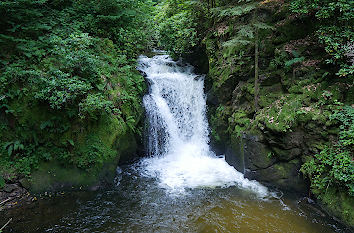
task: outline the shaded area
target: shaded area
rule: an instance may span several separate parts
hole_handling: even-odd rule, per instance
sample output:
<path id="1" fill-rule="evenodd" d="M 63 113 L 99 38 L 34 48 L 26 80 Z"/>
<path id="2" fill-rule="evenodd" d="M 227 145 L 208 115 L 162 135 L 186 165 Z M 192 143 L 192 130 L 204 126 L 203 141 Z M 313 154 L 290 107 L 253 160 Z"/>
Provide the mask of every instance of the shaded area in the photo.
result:
<path id="1" fill-rule="evenodd" d="M 249 191 L 241 190 L 236 187 L 231 187 L 224 189 L 197 189 L 189 190 L 183 195 L 172 195 L 159 187 L 156 180 L 140 176 L 138 164 L 123 168 L 120 179 L 120 184 L 114 189 L 104 192 L 81 192 L 71 193 L 48 200 L 41 200 L 31 206 L 21 209 L 13 209 L 1 215 L 0 224 L 5 223 L 9 217 L 13 217 L 13 221 L 7 229 L 8 232 L 138 232 L 314 232 L 350 232 L 318 210 L 315 206 L 295 201 L 299 198 L 288 194 L 284 195 L 281 199 L 271 198 L 267 200 L 257 198 L 255 194 Z"/>

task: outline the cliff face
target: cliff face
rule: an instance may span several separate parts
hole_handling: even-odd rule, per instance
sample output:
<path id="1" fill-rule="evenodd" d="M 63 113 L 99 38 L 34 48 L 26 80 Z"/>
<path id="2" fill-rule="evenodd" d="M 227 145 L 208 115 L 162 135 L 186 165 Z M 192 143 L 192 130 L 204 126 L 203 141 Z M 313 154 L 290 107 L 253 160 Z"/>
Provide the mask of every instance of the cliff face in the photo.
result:
<path id="1" fill-rule="evenodd" d="M 327 65 L 325 52 L 315 35 L 316 21 L 311 16 L 303 17 L 291 13 L 285 4 L 274 1 L 268 1 L 274 3 L 265 3 L 258 5 L 230 6 L 222 10 L 239 8 L 243 13 L 234 13 L 233 17 L 220 17 L 209 30 L 202 42 L 208 57 L 208 63 L 200 66 L 209 67 L 206 83 L 212 141 L 215 149 L 226 153 L 226 159 L 246 176 L 283 189 L 307 193 L 310 187 L 314 198 L 318 198 L 332 214 L 336 215 L 350 225 L 354 225 L 353 207 L 354 201 L 350 190 L 345 185 L 352 183 L 326 183 L 327 187 L 321 188 L 318 177 L 323 178 L 325 173 L 332 174 L 334 170 L 315 170 L 322 167 L 342 166 L 344 173 L 349 175 L 353 173 L 351 146 L 348 151 L 347 162 L 343 163 L 340 159 L 330 163 L 332 154 L 321 155 L 330 147 L 337 144 L 344 123 L 334 117 L 339 111 L 349 122 L 353 122 L 353 109 L 354 89 L 351 79 L 338 78 L 334 75 L 336 67 Z M 248 6 L 250 10 L 245 12 Z"/>

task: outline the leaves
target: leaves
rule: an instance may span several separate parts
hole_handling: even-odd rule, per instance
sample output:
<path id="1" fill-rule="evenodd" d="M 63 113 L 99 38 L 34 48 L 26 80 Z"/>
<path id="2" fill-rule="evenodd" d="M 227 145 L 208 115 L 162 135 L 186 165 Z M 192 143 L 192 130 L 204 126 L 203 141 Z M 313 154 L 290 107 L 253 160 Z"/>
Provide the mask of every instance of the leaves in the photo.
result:
<path id="1" fill-rule="evenodd" d="M 227 6 L 214 8 L 212 10 L 213 17 L 217 18 L 217 20 L 221 20 L 225 17 L 232 17 L 244 15 L 249 13 L 254 10 L 257 6 L 257 3 L 247 3 L 240 6 L 231 7 Z"/>
<path id="2" fill-rule="evenodd" d="M 6 150 L 7 150 L 9 156 L 10 156 L 14 153 L 19 151 L 24 150 L 24 146 L 21 142 L 17 140 L 17 141 L 12 142 L 8 142 L 4 143 L 3 149 Z"/>
<path id="3" fill-rule="evenodd" d="M 284 65 L 286 66 L 284 67 L 288 67 L 287 68 L 292 66 L 292 65 L 300 63 L 304 61 L 305 59 L 305 57 L 296 57 L 290 60 L 286 61 Z"/>
<path id="4" fill-rule="evenodd" d="M 354 164 L 353 160 L 354 146 L 354 108 L 350 106 L 344 106 L 333 113 L 330 117 L 331 120 L 337 120 L 340 124 L 340 130 L 338 143 L 331 146 L 327 146 L 318 154 L 308 161 L 302 166 L 301 170 L 311 178 L 312 182 L 312 187 L 319 190 L 324 193 L 328 185 L 335 185 L 339 188 L 345 188 L 349 194 L 349 195 L 354 196 Z"/>
<path id="5" fill-rule="evenodd" d="M 180 56 L 184 53 L 188 53 L 193 47 L 197 45 L 198 37 L 196 28 L 196 24 L 193 20 L 191 13 L 187 11 L 178 12 L 178 13 L 168 18 L 163 18 L 163 21 L 159 22 L 158 33 L 158 39 L 160 44 L 167 50 L 171 52 L 176 56 Z"/>
<path id="6" fill-rule="evenodd" d="M 5 181 L 1 175 L 0 177 L 0 189 L 2 189 L 5 185 Z"/>
<path id="7" fill-rule="evenodd" d="M 1 126 L 0 153 L 9 164 L 18 171 L 28 175 L 41 160 L 57 159 L 86 169 L 102 163 L 110 155 L 114 154 L 105 140 L 99 150 L 87 157 L 83 156 L 80 160 L 74 158 L 81 156 L 80 148 L 86 145 L 80 140 L 92 125 L 103 124 L 99 121 L 105 117 L 111 119 L 116 124 L 115 129 L 119 129 L 124 123 L 123 119 L 129 119 L 126 124 L 134 131 L 138 122 L 137 117 L 141 112 L 140 98 L 144 88 L 144 79 L 135 69 L 137 55 L 151 45 L 152 15 L 153 2 L 142 0 L 97 0 L 77 1 L 71 0 L 59 1 L 37 0 L 5 0 L 0 2 L 1 25 L 0 40 L 0 110 L 5 113 L 1 116 Z M 104 151 L 107 156 L 99 154 Z"/>
<path id="8" fill-rule="evenodd" d="M 293 12 L 299 13 L 305 15 L 312 13 L 315 13 L 315 17 L 319 22 L 319 26 L 317 32 L 317 36 L 319 40 L 325 47 L 326 52 L 332 57 L 326 61 L 329 63 L 340 67 L 337 73 L 338 76 L 345 77 L 349 77 L 353 78 L 354 71 L 354 67 L 351 54 L 351 46 L 354 42 L 354 33 L 353 29 L 354 13 L 354 1 L 347 1 L 325 0 L 320 2 L 316 0 L 292 0 L 290 7 Z"/>

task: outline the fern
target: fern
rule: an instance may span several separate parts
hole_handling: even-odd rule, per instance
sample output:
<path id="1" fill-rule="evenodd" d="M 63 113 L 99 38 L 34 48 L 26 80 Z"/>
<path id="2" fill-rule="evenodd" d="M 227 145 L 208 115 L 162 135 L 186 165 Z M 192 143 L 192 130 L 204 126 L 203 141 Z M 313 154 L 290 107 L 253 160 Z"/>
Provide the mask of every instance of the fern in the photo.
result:
<path id="1" fill-rule="evenodd" d="M 285 62 L 285 67 L 288 67 L 286 68 L 290 67 L 295 64 L 303 62 L 305 58 L 303 57 L 298 57 L 294 58 L 290 60 Z"/>
<path id="2" fill-rule="evenodd" d="M 276 29 L 272 26 L 271 26 L 268 24 L 260 22 L 257 22 L 253 24 L 253 28 L 254 27 L 258 29 L 269 30 L 273 30 Z"/>
<path id="3" fill-rule="evenodd" d="M 238 32 L 237 31 L 238 36 L 243 38 L 254 39 L 254 28 L 250 25 L 242 25 L 244 26 L 240 26 Z"/>
<path id="4" fill-rule="evenodd" d="M 234 37 L 236 38 L 232 38 L 232 39 L 227 41 L 222 44 L 223 47 L 229 47 L 237 45 L 247 45 L 251 44 L 251 41 L 247 40 L 244 40 L 239 37 Z"/>
<path id="5" fill-rule="evenodd" d="M 230 8 L 229 6 L 213 8 L 212 11 L 212 13 L 213 17 L 222 18 L 226 17 L 230 17 L 241 16 L 249 13 L 256 8 L 257 4 L 258 3 L 248 3 L 250 4 L 245 4 L 243 5 Z"/>

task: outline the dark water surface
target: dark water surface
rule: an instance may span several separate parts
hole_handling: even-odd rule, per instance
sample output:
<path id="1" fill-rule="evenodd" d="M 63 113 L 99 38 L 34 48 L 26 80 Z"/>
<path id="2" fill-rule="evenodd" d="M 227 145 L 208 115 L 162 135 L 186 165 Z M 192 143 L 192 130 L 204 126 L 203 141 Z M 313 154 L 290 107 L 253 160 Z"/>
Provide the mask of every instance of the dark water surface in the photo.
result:
<path id="1" fill-rule="evenodd" d="M 252 192 L 239 189 L 235 186 L 227 188 L 204 188 L 188 190 L 184 193 L 171 193 L 159 185 L 156 180 L 140 176 L 135 166 L 123 167 L 120 183 L 117 187 L 109 191 L 87 192 L 81 192 L 71 193 L 50 199 L 38 201 L 34 204 L 26 207 L 10 210 L 6 212 L 0 212 L 0 225 L 6 222 L 9 217 L 13 217 L 13 221 L 4 232 L 149 232 L 280 232 L 319 232 L 323 233 L 330 232 L 351 232 L 312 206 L 298 201 L 300 197 L 287 194 L 280 198 L 269 197 L 261 200 Z"/>

